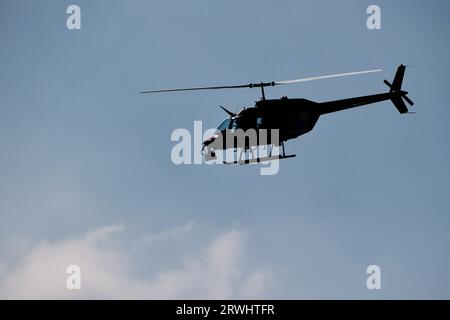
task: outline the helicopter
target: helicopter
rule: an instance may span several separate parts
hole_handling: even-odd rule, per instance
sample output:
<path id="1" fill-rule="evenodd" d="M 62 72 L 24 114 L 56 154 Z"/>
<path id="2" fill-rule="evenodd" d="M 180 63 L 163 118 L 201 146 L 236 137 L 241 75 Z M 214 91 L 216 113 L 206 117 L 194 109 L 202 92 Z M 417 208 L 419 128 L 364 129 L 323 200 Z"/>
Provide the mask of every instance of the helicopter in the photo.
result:
<path id="1" fill-rule="evenodd" d="M 297 155 L 286 155 L 284 142 L 298 137 L 311 131 L 316 124 L 320 116 L 348 109 L 383 101 L 390 100 L 401 114 L 410 113 L 405 103 L 414 106 L 413 101 L 407 97 L 408 92 L 401 89 L 406 68 L 402 63 L 397 69 L 392 83 L 386 80 L 383 81 L 389 88 L 388 92 L 337 100 L 322 102 L 316 102 L 301 98 L 289 98 L 285 96 L 278 99 L 266 99 L 264 88 L 296 83 L 379 72 L 383 70 L 378 69 L 327 75 L 290 80 L 254 83 L 238 85 L 199 87 L 181 88 L 144 91 L 140 93 L 154 93 L 183 91 L 251 88 L 260 88 L 262 96 L 253 107 L 243 108 L 238 112 L 232 112 L 220 106 L 229 116 L 218 127 L 215 134 L 203 141 L 202 152 L 206 161 L 217 159 L 216 151 L 232 148 L 236 151 L 242 149 L 238 161 L 224 162 L 224 164 L 244 164 L 292 158 Z M 243 139 L 236 139 L 236 131 L 247 132 L 251 130 L 258 132 L 277 131 L 277 139 L 266 138 L 261 140 L 257 134 L 256 139 L 251 139 L 247 136 Z M 271 146 L 269 156 L 241 160 L 242 151 L 246 152 L 260 146 Z M 280 154 L 272 156 L 273 147 L 281 147 Z"/>

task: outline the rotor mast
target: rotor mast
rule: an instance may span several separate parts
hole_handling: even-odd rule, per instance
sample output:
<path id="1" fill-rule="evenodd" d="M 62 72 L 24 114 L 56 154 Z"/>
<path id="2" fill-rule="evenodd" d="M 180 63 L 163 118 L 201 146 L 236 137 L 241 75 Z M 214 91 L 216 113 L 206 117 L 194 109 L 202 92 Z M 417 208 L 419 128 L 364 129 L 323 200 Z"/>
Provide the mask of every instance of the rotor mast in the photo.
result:
<path id="1" fill-rule="evenodd" d="M 261 88 L 261 92 L 262 96 L 261 98 L 262 100 L 266 100 L 265 94 L 264 87 L 271 86 L 275 86 L 276 84 L 273 80 L 272 82 L 268 82 L 254 83 L 254 84 L 252 83 L 247 86 L 250 88 L 254 88 L 259 87 Z"/>

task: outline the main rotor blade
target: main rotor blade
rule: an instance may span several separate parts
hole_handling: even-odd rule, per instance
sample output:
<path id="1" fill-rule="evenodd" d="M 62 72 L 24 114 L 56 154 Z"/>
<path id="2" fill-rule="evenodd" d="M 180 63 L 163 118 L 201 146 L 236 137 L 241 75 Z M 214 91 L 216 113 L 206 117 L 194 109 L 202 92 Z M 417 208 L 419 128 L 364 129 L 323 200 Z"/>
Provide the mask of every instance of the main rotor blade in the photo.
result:
<path id="1" fill-rule="evenodd" d="M 272 86 L 304 82 L 341 77 L 363 74 L 378 72 L 383 71 L 380 69 L 373 69 L 375 70 L 370 70 L 353 72 L 336 74 L 321 76 L 311 77 L 299 79 L 279 81 L 273 82 L 266 82 L 245 84 L 239 85 L 217 86 L 197 87 L 183 88 L 165 89 L 151 90 L 147 91 L 143 91 L 140 93 L 152 93 L 171 92 L 184 91 L 207 90 L 229 89 L 244 88 L 251 88 Z"/>
<path id="2" fill-rule="evenodd" d="M 153 93 L 170 92 L 185 91 L 204 90 L 208 90 L 227 89 L 244 88 L 251 87 L 250 83 L 245 85 L 240 85 L 220 86 L 199 87 L 184 88 L 166 89 L 155 90 L 143 91 L 140 93 Z"/>
<path id="3" fill-rule="evenodd" d="M 373 70 L 369 70 L 353 72 L 345 73 L 335 74 L 320 76 L 311 77 L 298 79 L 279 81 L 274 81 L 275 85 L 280 85 L 296 83 L 312 81 L 326 79 L 341 77 L 356 75 L 363 74 L 378 72 L 383 71 L 380 69 L 375 69 Z"/>

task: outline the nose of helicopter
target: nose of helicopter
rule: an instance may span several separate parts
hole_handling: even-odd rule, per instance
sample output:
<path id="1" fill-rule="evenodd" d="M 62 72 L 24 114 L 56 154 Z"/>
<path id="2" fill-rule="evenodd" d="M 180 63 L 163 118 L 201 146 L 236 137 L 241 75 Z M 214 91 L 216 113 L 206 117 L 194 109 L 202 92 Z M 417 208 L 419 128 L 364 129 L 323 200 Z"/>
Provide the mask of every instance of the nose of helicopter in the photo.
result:
<path id="1" fill-rule="evenodd" d="M 205 147 L 211 144 L 212 143 L 213 143 L 217 136 L 216 135 L 212 135 L 214 136 L 211 136 L 204 141 L 203 142 L 203 146 Z"/>
<path id="2" fill-rule="evenodd" d="M 216 158 L 216 157 L 213 146 L 210 145 L 216 140 L 217 136 L 218 135 L 214 135 L 212 136 L 211 136 L 204 141 L 203 140 L 202 153 L 204 155 L 206 160 L 212 160 Z"/>

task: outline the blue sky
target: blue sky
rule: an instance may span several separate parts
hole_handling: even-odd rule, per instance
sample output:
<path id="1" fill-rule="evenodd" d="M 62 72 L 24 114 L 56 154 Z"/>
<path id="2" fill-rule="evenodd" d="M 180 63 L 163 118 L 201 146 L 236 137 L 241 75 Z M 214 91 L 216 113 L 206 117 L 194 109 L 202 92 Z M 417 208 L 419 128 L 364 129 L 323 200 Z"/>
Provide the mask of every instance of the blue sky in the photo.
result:
<path id="1" fill-rule="evenodd" d="M 448 38 L 450 5 L 447 1 L 257 1 L 74 1 L 2 1 L 0 5 L 0 86 L 0 297 L 210 298 L 214 297 L 319 298 L 450 298 L 450 211 L 450 172 L 448 82 L 450 47 Z M 415 103 L 416 115 L 400 115 L 389 101 L 322 117 L 313 132 L 287 143 L 288 152 L 297 154 L 297 158 L 283 161 L 276 176 L 260 176 L 258 166 L 175 166 L 170 159 L 172 130 L 179 128 L 193 129 L 194 120 L 202 120 L 205 128 L 216 127 L 226 115 L 217 106 L 222 105 L 234 110 L 251 104 L 260 97 L 257 90 L 184 93 L 168 95 L 139 95 L 141 90 L 165 87 L 244 83 L 288 79 L 382 67 L 382 73 L 272 88 L 266 92 L 269 97 L 289 96 L 324 101 L 386 91 L 383 79 L 391 80 L 399 63 L 408 65 L 404 86 Z M 79 263 L 86 277 L 82 291 L 70 293 L 65 287 L 65 265 Z M 367 290 L 365 268 L 374 263 L 382 269 L 382 290 Z M 66 27 L 66 8 L 71 4 L 79 4 L 82 14 L 81 30 L 69 31 Z M 371 3 L 381 6 L 382 30 L 368 30 L 366 9 Z M 203 287 L 191 288 L 201 280 Z"/>

